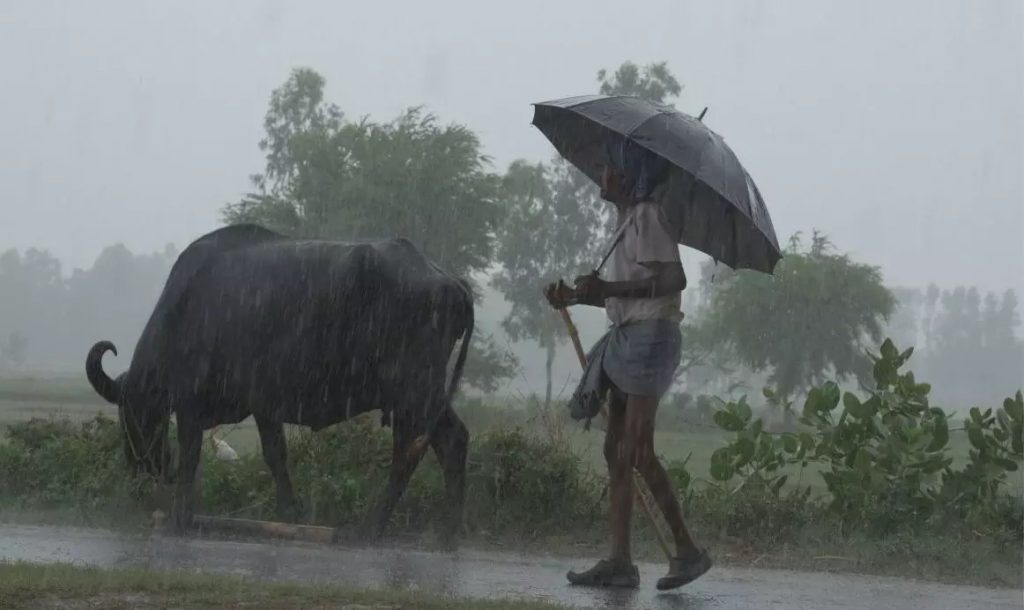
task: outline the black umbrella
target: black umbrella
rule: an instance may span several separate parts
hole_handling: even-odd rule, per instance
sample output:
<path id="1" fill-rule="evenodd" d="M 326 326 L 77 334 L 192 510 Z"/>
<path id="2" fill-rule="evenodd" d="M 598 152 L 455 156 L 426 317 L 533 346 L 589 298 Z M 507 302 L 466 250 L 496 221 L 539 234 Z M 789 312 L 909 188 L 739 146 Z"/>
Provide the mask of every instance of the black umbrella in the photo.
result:
<path id="1" fill-rule="evenodd" d="M 534 123 L 554 145 L 559 153 L 594 181 L 600 183 L 603 168 L 611 163 L 638 181 L 637 165 L 623 162 L 629 156 L 625 151 L 620 155 L 608 151 L 636 150 L 665 166 L 658 180 L 669 189 L 664 199 L 669 217 L 681 230 L 679 243 L 699 250 L 734 268 L 747 268 L 770 273 L 782 255 L 768 211 L 756 186 L 724 139 L 697 119 L 668 107 L 654 104 L 637 97 L 589 95 L 535 104 Z"/>

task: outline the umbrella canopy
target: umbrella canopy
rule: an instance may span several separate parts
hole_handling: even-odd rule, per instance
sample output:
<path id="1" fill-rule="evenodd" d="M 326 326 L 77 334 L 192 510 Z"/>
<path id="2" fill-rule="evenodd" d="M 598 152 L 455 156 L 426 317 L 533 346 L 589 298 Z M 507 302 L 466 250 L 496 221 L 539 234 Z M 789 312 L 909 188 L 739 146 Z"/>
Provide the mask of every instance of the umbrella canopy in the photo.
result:
<path id="1" fill-rule="evenodd" d="M 674 109 L 634 97 L 591 95 L 563 99 L 535 104 L 534 124 L 552 143 L 559 153 L 599 185 L 604 166 L 614 166 L 633 179 L 641 196 L 649 195 L 654 182 L 665 191 L 657 198 L 665 205 L 669 218 L 680 231 L 679 243 L 699 250 L 734 268 L 746 268 L 771 273 L 781 254 L 770 216 L 756 185 L 722 137 L 711 130 L 699 120 Z"/>

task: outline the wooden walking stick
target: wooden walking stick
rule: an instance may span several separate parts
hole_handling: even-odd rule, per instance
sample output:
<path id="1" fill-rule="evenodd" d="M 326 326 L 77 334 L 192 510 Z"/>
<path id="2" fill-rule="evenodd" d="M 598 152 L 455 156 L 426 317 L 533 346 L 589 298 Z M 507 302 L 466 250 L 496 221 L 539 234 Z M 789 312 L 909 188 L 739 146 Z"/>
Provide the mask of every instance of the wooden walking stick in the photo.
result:
<path id="1" fill-rule="evenodd" d="M 633 470 L 633 486 L 635 494 L 643 511 L 646 515 L 654 530 L 658 542 L 667 558 L 671 560 L 673 556 L 670 546 L 660 526 L 650 503 L 652 499 L 643 491 L 647 487 L 639 472 Z M 558 308 L 582 368 L 586 368 L 587 362 L 586 355 L 583 349 L 576 326 L 573 322 L 567 308 Z M 603 420 L 607 426 L 608 417 L 606 409 L 602 403 L 600 411 Z"/>

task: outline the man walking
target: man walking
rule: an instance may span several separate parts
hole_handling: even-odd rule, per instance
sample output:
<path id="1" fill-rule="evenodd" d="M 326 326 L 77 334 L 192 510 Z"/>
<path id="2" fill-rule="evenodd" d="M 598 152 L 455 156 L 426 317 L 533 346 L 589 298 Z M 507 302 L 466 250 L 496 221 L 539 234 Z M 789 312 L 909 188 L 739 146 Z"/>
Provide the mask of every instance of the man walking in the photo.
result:
<path id="1" fill-rule="evenodd" d="M 606 394 L 610 399 L 604 453 L 610 474 L 611 555 L 584 572 L 568 572 L 568 581 L 578 585 L 636 587 L 640 578 L 631 557 L 630 532 L 633 492 L 632 469 L 636 469 L 643 477 L 671 529 L 676 547 L 676 556 L 670 560 L 668 573 L 656 583 L 660 591 L 678 587 L 693 581 L 710 569 L 712 563 L 706 551 L 696 546 L 683 522 L 680 507 L 667 475 L 654 452 L 654 422 L 659 399 L 668 390 L 680 360 L 681 293 L 687 282 L 678 254 L 678 230 L 674 230 L 658 200 L 667 187 L 656 180 L 659 174 L 646 167 L 634 174 L 639 178 L 632 182 L 622 170 L 626 163 L 614 163 L 603 169 L 601 197 L 615 205 L 618 216 L 618 227 L 608 260 L 607 279 L 601 279 L 596 273 L 576 279 L 571 289 L 561 281 L 544 287 L 546 298 L 556 310 L 576 303 L 606 308 L 612 329 L 592 348 L 584 375 L 569 404 L 575 419 L 595 417 Z"/>

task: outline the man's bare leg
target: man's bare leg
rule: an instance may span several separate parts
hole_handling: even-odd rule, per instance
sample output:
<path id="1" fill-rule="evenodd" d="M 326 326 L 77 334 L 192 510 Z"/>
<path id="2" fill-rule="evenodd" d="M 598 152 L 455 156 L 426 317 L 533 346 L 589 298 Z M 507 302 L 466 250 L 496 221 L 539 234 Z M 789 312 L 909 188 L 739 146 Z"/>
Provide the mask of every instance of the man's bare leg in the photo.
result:
<path id="1" fill-rule="evenodd" d="M 632 451 L 626 432 L 626 396 L 611 394 L 604 446 L 604 452 L 610 476 L 609 490 L 611 527 L 611 546 L 609 559 L 603 560 L 589 570 L 581 573 L 570 572 L 567 576 L 570 583 L 595 586 L 612 586 L 635 587 L 639 584 L 638 572 L 632 562 L 630 546 L 630 527 L 632 504 Z"/>
<path id="2" fill-rule="evenodd" d="M 627 435 L 632 437 L 635 448 L 634 466 L 641 473 L 672 532 L 676 547 L 676 557 L 670 560 L 669 574 L 658 581 L 658 589 L 668 589 L 677 587 L 692 581 L 707 571 L 711 565 L 710 560 L 705 551 L 696 546 L 685 525 L 677 498 L 666 472 L 657 457 L 654 446 L 654 425 L 658 403 L 658 397 L 645 397 L 630 395 L 627 400 Z"/>
<path id="3" fill-rule="evenodd" d="M 633 425 L 636 434 L 637 454 L 635 466 L 642 476 L 671 530 L 676 548 L 676 556 L 682 557 L 699 552 L 685 525 L 678 500 L 666 472 L 656 456 L 654 444 L 654 425 L 659 398 L 653 397 L 629 396 L 627 411 L 637 420 Z"/>
<path id="4" fill-rule="evenodd" d="M 609 473 L 610 481 L 609 497 L 610 501 L 611 537 L 610 561 L 623 565 L 632 565 L 630 540 L 633 497 L 632 472 L 632 455 L 634 448 L 628 429 L 629 415 L 625 396 L 613 392 L 609 401 L 609 418 L 604 447 L 604 454 Z"/>

